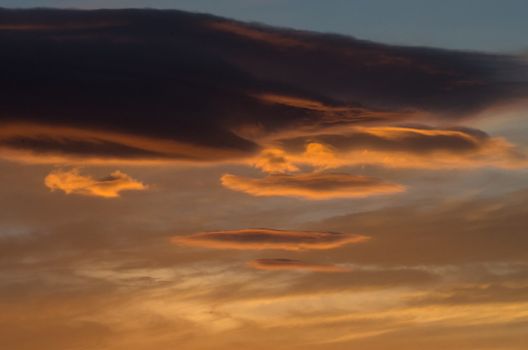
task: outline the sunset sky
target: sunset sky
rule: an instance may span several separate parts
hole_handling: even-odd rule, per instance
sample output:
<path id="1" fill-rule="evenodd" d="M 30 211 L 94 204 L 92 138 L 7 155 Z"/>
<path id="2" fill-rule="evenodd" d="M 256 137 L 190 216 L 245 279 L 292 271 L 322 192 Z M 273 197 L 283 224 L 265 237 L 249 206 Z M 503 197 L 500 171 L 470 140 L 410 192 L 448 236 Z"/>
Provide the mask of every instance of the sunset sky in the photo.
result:
<path id="1" fill-rule="evenodd" d="M 8 350 L 327 350 L 526 350 L 528 342 L 528 24 L 528 2 L 512 0 L 453 1 L 383 0 L 195 0 L 118 1 L 0 0 L 0 348 Z"/>

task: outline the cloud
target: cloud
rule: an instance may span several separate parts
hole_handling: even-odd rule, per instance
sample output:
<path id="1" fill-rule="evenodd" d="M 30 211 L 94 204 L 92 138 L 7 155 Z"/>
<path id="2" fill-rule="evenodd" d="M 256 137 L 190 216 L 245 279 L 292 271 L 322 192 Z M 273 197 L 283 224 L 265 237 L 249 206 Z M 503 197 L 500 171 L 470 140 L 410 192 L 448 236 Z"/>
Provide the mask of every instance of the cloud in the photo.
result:
<path id="1" fill-rule="evenodd" d="M 362 243 L 370 239 L 366 236 L 355 234 L 351 234 L 328 232 L 294 231 L 267 229 L 242 229 L 238 230 L 217 231 L 196 233 L 189 236 L 179 236 L 173 237 L 171 241 L 176 244 L 181 244 L 191 246 L 220 249 L 255 250 L 290 250 L 294 251 L 299 250 L 325 250 L 337 248 L 345 245 Z"/>
<path id="2" fill-rule="evenodd" d="M 76 168 L 67 171 L 63 170 L 56 170 L 47 175 L 44 181 L 46 186 L 52 190 L 60 190 L 67 194 L 74 194 L 107 198 L 119 197 L 121 191 L 140 190 L 144 190 L 148 187 L 140 182 L 132 178 L 128 175 L 118 170 L 113 172 L 109 176 L 99 179 L 95 179 L 90 176 L 81 175 Z"/>
<path id="3" fill-rule="evenodd" d="M 480 130 L 465 128 L 437 128 L 421 126 L 365 126 L 339 127 L 303 134 L 303 131 L 292 132 L 288 135 L 278 135 L 274 146 L 263 150 L 251 163 L 266 172 L 290 172 L 298 170 L 300 166 L 307 165 L 317 169 L 327 169 L 358 165 L 378 165 L 387 167 L 406 168 L 468 168 L 483 167 L 520 168 L 528 166 L 528 157 L 523 151 L 502 138 L 490 136 Z"/>
<path id="4" fill-rule="evenodd" d="M 308 263 L 297 260 L 288 259 L 284 258 L 263 258 L 261 259 L 257 259 L 249 262 L 248 265 L 253 268 L 259 270 L 270 270 L 301 271 L 324 272 L 344 272 L 349 270 L 346 268 L 331 264 L 320 264 Z"/>
<path id="5" fill-rule="evenodd" d="M 114 131 L 88 129 L 79 127 L 50 126 L 32 123 L 7 123 L 0 126 L 0 157 L 32 163 L 74 163 L 93 164 L 118 163 L 140 165 L 164 164 L 168 162 L 218 162 L 228 159 L 234 159 L 248 156 L 252 152 L 250 147 L 245 151 L 228 147 L 216 147 L 205 145 L 197 145 L 190 142 L 130 134 Z"/>
<path id="6" fill-rule="evenodd" d="M 302 128 L 318 129 L 338 125 L 399 121 L 421 115 L 456 121 L 490 107 L 527 96 L 527 68 L 518 57 L 415 47 L 389 46 L 342 36 L 277 28 L 178 11 L 142 10 L 16 10 L 0 9 L 3 54 L 0 59 L 0 84 L 8 87 L 0 97 L 0 154 L 6 158 L 30 161 L 67 162 L 73 161 L 124 161 L 145 164 L 145 160 L 209 162 L 253 156 L 262 146 L 261 140 L 273 133 Z"/>
<path id="7" fill-rule="evenodd" d="M 254 161 L 253 165 L 258 168 L 268 173 L 274 173 L 295 172 L 299 170 L 297 166 L 293 164 L 293 159 L 290 159 L 289 155 L 283 150 L 278 148 L 269 148 L 262 151 Z"/>
<path id="8" fill-rule="evenodd" d="M 262 178 L 249 178 L 228 174 L 221 176 L 222 185 L 232 190 L 246 193 L 255 196 L 278 196 L 295 197 L 313 200 L 318 200 L 340 198 L 354 198 L 385 194 L 397 193 L 405 190 L 404 186 L 397 184 L 385 182 L 377 178 L 365 176 L 352 175 L 340 173 L 307 173 L 290 175 L 286 174 L 272 174 Z"/>

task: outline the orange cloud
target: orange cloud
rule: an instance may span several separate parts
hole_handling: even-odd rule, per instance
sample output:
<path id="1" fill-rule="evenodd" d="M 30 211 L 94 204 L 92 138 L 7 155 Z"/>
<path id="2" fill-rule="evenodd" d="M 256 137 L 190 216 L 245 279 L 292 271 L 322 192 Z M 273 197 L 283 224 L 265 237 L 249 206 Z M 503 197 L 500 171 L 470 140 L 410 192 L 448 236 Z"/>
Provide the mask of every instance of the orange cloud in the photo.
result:
<path id="1" fill-rule="evenodd" d="M 519 168 L 528 166 L 528 158 L 524 152 L 502 138 L 489 136 L 482 131 L 471 129 L 445 129 L 422 127 L 398 126 L 377 126 L 367 127 L 356 126 L 352 127 L 339 127 L 301 135 L 283 136 L 275 142 L 274 152 L 281 152 L 283 160 L 287 160 L 287 164 L 282 164 L 282 168 L 286 169 L 306 165 L 319 169 L 327 169 L 358 165 L 379 165 L 387 167 L 412 168 L 471 168 L 488 166 L 506 168 Z M 252 164 L 259 164 L 264 161 L 257 159 Z M 264 150 L 261 154 L 266 154 Z M 265 171 L 264 167 L 259 167 Z"/>
<path id="2" fill-rule="evenodd" d="M 292 175 L 282 174 L 275 174 L 269 175 L 263 178 L 249 178 L 228 174 L 221 176 L 221 182 L 223 186 L 233 190 L 246 193 L 255 196 L 279 196 L 298 197 L 313 200 L 340 198 L 369 197 L 368 196 L 401 192 L 405 189 L 402 185 L 386 182 L 374 177 L 352 175 L 340 173 L 309 173 Z"/>
<path id="3" fill-rule="evenodd" d="M 370 238 L 364 235 L 327 232 L 299 231 L 292 231 L 269 229 L 241 229 L 239 230 L 233 230 L 206 232 L 196 233 L 189 236 L 178 236 L 171 239 L 172 243 L 199 247 L 220 249 L 253 250 L 289 250 L 293 251 L 302 250 L 324 250 L 336 248 L 349 244 L 358 244 L 366 241 Z"/>
<path id="4" fill-rule="evenodd" d="M 270 270 L 301 271 L 324 272 L 344 272 L 349 271 L 349 269 L 335 265 L 331 264 L 319 264 L 307 263 L 297 260 L 288 259 L 284 258 L 264 258 L 262 259 L 257 259 L 249 262 L 248 265 L 253 268 L 259 270 Z"/>
<path id="5" fill-rule="evenodd" d="M 300 170 L 297 166 L 293 164 L 293 161 L 285 151 L 277 148 L 269 148 L 261 152 L 254 162 L 254 166 L 260 169 L 265 172 L 269 173 L 273 173 L 294 172 Z"/>
<path id="6" fill-rule="evenodd" d="M 47 175 L 44 181 L 46 186 L 52 190 L 60 190 L 67 194 L 74 194 L 99 197 L 108 198 L 112 198 L 119 197 L 121 191 L 138 190 L 145 190 L 147 186 L 124 173 L 118 170 L 113 172 L 109 176 L 99 179 L 95 179 L 90 176 L 81 175 L 78 169 L 72 169 L 68 171 L 58 170 L 54 171 Z"/>
<path id="7" fill-rule="evenodd" d="M 33 123 L 11 123 L 0 125 L 0 157 L 5 159 L 31 163 L 67 163 L 100 164 L 114 163 L 123 164 L 150 164 L 172 162 L 201 162 L 208 161 L 212 162 L 247 156 L 251 151 L 247 152 L 243 150 L 200 145 L 164 138 L 150 137 L 104 130 L 61 126 L 52 126 Z"/>

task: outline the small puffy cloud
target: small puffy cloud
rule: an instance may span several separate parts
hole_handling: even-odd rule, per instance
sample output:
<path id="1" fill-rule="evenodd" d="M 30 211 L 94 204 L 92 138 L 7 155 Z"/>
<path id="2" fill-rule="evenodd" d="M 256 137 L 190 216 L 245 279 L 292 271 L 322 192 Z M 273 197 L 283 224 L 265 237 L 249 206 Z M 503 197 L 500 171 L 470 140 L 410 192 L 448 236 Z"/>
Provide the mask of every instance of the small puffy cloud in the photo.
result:
<path id="1" fill-rule="evenodd" d="M 295 165 L 294 165 L 285 151 L 277 148 L 270 148 L 262 151 L 255 161 L 254 164 L 255 167 L 260 169 L 265 172 L 270 173 L 275 173 L 294 172 L 300 169 Z"/>
<path id="2" fill-rule="evenodd" d="M 221 249 L 252 250 L 288 250 L 292 251 L 303 250 L 322 250 L 338 248 L 345 245 L 362 243 L 368 240 L 369 237 L 356 234 L 352 234 L 329 232 L 298 231 L 280 230 L 263 228 L 261 229 L 246 229 L 204 232 L 197 233 L 187 236 L 176 236 L 171 239 L 172 243 L 199 247 Z"/>
<path id="3" fill-rule="evenodd" d="M 259 270 L 301 271 L 324 272 L 344 272 L 349 270 L 349 269 L 339 266 L 331 264 L 325 264 L 307 263 L 302 261 L 284 258 L 263 258 L 261 259 L 257 259 L 249 262 L 248 265 L 253 268 Z"/>
<path id="4" fill-rule="evenodd" d="M 118 170 L 112 172 L 109 176 L 97 179 L 90 176 L 80 174 L 78 169 L 75 168 L 70 170 L 56 170 L 47 175 L 44 181 L 46 186 L 52 190 L 60 190 L 67 194 L 74 194 L 107 198 L 112 198 L 119 197 L 121 191 L 140 190 L 144 190 L 148 187 L 141 182 L 134 179 L 128 175 Z"/>
<path id="5" fill-rule="evenodd" d="M 341 173 L 306 173 L 293 175 L 283 174 L 272 174 L 262 178 L 250 178 L 227 174 L 222 176 L 221 181 L 224 186 L 232 190 L 246 193 L 255 196 L 277 196 L 296 197 L 314 200 L 318 200 L 338 198 L 345 198 L 366 197 L 374 195 L 402 192 L 405 188 L 401 185 L 383 181 L 377 178 L 373 177 L 353 175 Z"/>

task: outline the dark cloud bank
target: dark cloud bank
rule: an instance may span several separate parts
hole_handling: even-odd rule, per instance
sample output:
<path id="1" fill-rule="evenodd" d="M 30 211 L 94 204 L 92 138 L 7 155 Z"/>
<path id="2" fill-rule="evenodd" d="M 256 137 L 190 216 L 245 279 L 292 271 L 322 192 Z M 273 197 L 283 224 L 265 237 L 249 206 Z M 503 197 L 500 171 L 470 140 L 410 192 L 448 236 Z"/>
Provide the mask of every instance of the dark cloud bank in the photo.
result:
<path id="1" fill-rule="evenodd" d="M 0 10 L 0 41 L 2 48 L 0 59 L 0 82 L 3 92 L 0 96 L 0 144 L 4 150 L 20 150 L 51 154 L 65 154 L 81 157 L 202 160 L 234 158 L 253 153 L 259 146 L 251 136 L 302 126 L 319 127 L 336 124 L 380 120 L 399 121 L 410 112 L 430 113 L 450 119 L 464 117 L 496 104 L 527 95 L 527 67 L 516 57 L 415 47 L 389 46 L 337 35 L 290 30 L 237 22 L 216 17 L 175 11 L 145 10 Z M 157 144 L 160 140 L 174 144 Z M 47 129 L 42 126 L 64 127 Z"/>

